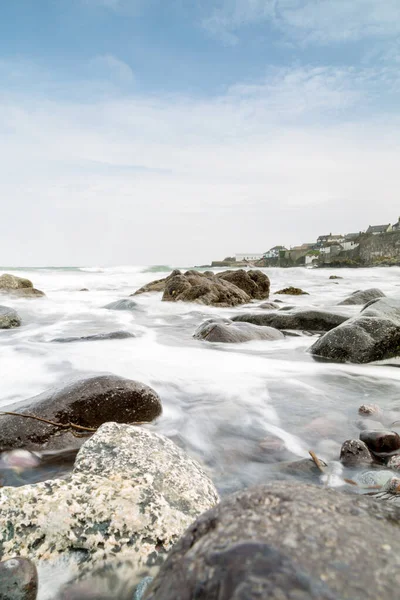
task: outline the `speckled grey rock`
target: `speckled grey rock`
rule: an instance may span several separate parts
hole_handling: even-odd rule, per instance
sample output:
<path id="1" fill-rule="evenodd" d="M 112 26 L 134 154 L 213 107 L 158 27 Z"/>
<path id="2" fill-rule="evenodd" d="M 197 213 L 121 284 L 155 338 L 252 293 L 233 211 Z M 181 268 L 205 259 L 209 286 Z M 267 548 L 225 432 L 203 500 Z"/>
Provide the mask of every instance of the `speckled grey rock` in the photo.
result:
<path id="1" fill-rule="evenodd" d="M 398 535 L 400 509 L 388 503 L 376 503 L 368 497 L 359 497 L 316 486 L 292 482 L 280 482 L 243 491 L 225 499 L 216 507 L 203 515 L 192 525 L 173 549 L 145 596 L 145 600 L 251 600 L 277 599 L 290 600 L 328 599 L 335 600 L 375 600 L 379 598 L 397 600 L 400 583 L 400 539 Z M 364 544 L 363 536 L 367 536 L 369 542 Z"/>
<path id="2" fill-rule="evenodd" d="M 50 389 L 31 399 L 2 407 L 6 411 L 30 414 L 58 423 L 73 423 L 83 427 L 96 428 L 102 424 L 111 420 L 126 423 L 151 421 L 161 414 L 162 409 L 160 399 L 154 390 L 145 384 L 110 374 L 96 374 L 94 375 L 70 380 L 67 385 L 61 385 Z M 83 440 L 74 436 L 70 431 L 50 424 L 17 416 L 8 415 L 0 418 L 0 451 L 18 448 L 36 449 L 61 449 L 72 446 L 76 447 L 81 445 Z"/>
<path id="3" fill-rule="evenodd" d="M 369 302 L 369 301 L 384 297 L 386 295 L 380 290 L 375 288 L 371 288 L 366 290 L 358 290 L 353 293 L 346 299 L 339 303 L 339 305 L 363 305 Z"/>
<path id="4" fill-rule="evenodd" d="M 351 467 L 367 465 L 371 465 L 374 461 L 373 457 L 368 448 L 364 442 L 360 440 L 346 440 L 342 445 L 340 455 L 340 461 L 346 466 Z"/>
<path id="5" fill-rule="evenodd" d="M 316 331 L 327 331 L 345 322 L 349 318 L 346 316 L 319 310 L 295 310 L 290 312 L 281 311 L 277 312 L 259 313 L 245 313 L 234 317 L 233 321 L 247 322 L 256 325 L 270 326 L 279 329 L 303 330 Z"/>
<path id="6" fill-rule="evenodd" d="M 136 570 L 162 561 L 169 550 L 198 515 L 217 503 L 218 496 L 213 484 L 199 465 L 168 439 L 142 428 L 114 423 L 106 423 L 80 449 L 70 478 L 66 480 L 54 480 L 22 487 L 0 489 L 0 553 L 7 558 L 19 553 L 36 561 L 40 559 L 55 560 L 61 555 L 82 553 L 87 569 L 117 560 L 129 560 L 133 563 L 132 578 Z"/>
<path id="7" fill-rule="evenodd" d="M 30 560 L 25 558 L 16 557 L 0 562 L 0 600 L 35 600 L 38 586 L 38 577 L 36 567 Z"/>
<path id="8" fill-rule="evenodd" d="M 373 301 L 365 306 L 359 314 L 323 335 L 320 339 L 316 341 L 310 349 L 311 354 L 317 359 L 326 359 L 338 362 L 345 362 L 364 363 L 392 357 L 400 354 L 400 299 L 385 298 Z"/>
<path id="9" fill-rule="evenodd" d="M 208 321 L 202 324 L 198 327 L 193 335 L 194 339 L 200 339 L 208 342 L 239 343 L 255 340 L 274 340 L 283 339 L 284 335 L 277 329 L 270 327 L 262 327 L 246 323 L 224 323 Z"/>
<path id="10" fill-rule="evenodd" d="M 0 306 L 0 329 L 9 329 L 19 327 L 21 324 L 21 320 L 17 312 L 11 308 L 4 306 Z"/>

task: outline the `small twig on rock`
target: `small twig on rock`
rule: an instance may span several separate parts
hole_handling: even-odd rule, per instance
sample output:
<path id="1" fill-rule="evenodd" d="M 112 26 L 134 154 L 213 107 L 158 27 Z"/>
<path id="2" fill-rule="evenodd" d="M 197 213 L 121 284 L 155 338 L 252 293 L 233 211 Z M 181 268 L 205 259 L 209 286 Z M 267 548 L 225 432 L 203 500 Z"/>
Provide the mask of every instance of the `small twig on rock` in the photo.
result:
<path id="1" fill-rule="evenodd" d="M 324 466 L 320 460 L 312 450 L 310 450 L 309 453 L 312 459 L 317 467 L 321 472 L 325 472 Z"/>
<path id="2" fill-rule="evenodd" d="M 0 411 L 0 416 L 8 415 L 13 416 L 33 419 L 47 424 L 66 429 L 74 429 L 80 431 L 95 432 L 98 430 L 95 428 L 90 428 L 82 426 L 72 423 L 59 423 L 49 420 L 33 415 L 24 414 L 10 411 Z"/>

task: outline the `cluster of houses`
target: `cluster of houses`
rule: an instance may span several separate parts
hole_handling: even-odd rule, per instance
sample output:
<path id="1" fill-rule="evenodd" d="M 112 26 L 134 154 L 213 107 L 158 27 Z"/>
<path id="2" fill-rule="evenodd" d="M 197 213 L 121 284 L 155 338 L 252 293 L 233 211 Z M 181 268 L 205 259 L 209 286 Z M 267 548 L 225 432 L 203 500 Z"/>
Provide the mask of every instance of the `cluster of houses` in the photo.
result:
<path id="1" fill-rule="evenodd" d="M 360 235 L 380 235 L 396 231 L 400 231 L 400 218 L 394 225 L 389 224 L 368 226 L 368 230 L 355 233 L 349 233 L 345 235 L 329 234 L 319 236 L 316 242 L 312 243 L 305 243 L 288 249 L 283 246 L 275 246 L 263 254 L 236 254 L 235 258 L 237 262 L 247 262 L 251 263 L 264 260 L 273 261 L 280 258 L 287 258 L 290 254 L 290 258 L 295 261 L 304 256 L 304 263 L 307 265 L 313 263 L 317 256 L 333 257 L 344 251 L 353 250 L 358 247 Z"/>

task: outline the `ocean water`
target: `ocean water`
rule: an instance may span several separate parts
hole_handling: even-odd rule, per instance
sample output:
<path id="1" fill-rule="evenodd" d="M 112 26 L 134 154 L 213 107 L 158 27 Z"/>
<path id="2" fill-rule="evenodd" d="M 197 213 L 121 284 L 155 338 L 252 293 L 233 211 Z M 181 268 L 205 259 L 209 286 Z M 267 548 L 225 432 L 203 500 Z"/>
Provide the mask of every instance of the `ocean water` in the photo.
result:
<path id="1" fill-rule="evenodd" d="M 144 284 L 167 275 L 173 267 L 122 266 L 109 268 L 89 267 L 19 269 L 1 268 L 0 273 L 7 272 L 31 279 L 35 286 L 46 293 L 46 298 L 32 299 L 0 298 L 0 303 L 16 308 L 24 323 L 19 329 L 0 331 L 0 407 L 34 396 L 54 385 L 61 385 L 75 375 L 97 372 L 109 372 L 146 383 L 159 393 L 163 406 L 163 415 L 148 427 L 171 438 L 191 455 L 202 462 L 222 495 L 246 486 L 269 481 L 280 475 L 280 463 L 308 456 L 309 449 L 328 462 L 338 460 L 341 443 L 346 439 L 358 436 L 358 407 L 364 403 L 376 403 L 385 410 L 387 421 L 400 419 L 400 373 L 396 359 L 384 364 L 354 365 L 315 362 L 307 351 L 317 337 L 290 337 L 277 341 L 260 341 L 241 344 L 212 344 L 192 339 L 192 333 L 202 321 L 214 315 L 229 317 L 247 310 L 260 311 L 258 303 L 233 309 L 217 309 L 194 304 L 162 302 L 158 293 L 132 297 L 136 305 L 131 312 L 104 309 L 108 303 L 127 297 Z M 388 296 L 400 296 L 400 268 L 350 269 L 262 269 L 271 279 L 271 299 L 275 298 L 274 292 L 291 284 L 309 292 L 309 296 L 279 297 L 288 305 L 323 308 L 350 315 L 356 314 L 361 307 L 338 307 L 337 303 L 355 290 L 378 287 Z M 123 330 L 136 334 L 136 338 L 57 344 L 54 338 L 88 335 Z M 328 279 L 333 272 L 344 278 L 335 282 Z"/>

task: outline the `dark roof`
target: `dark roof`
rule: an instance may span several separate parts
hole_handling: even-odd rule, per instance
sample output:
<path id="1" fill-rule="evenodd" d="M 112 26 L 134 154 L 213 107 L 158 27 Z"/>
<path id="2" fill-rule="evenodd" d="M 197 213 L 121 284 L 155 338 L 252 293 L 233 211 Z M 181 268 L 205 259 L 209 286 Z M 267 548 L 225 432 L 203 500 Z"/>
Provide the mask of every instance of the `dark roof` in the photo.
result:
<path id="1" fill-rule="evenodd" d="M 369 226 L 366 233 L 375 233 L 386 232 L 390 225 L 391 224 L 388 224 L 384 225 Z"/>

